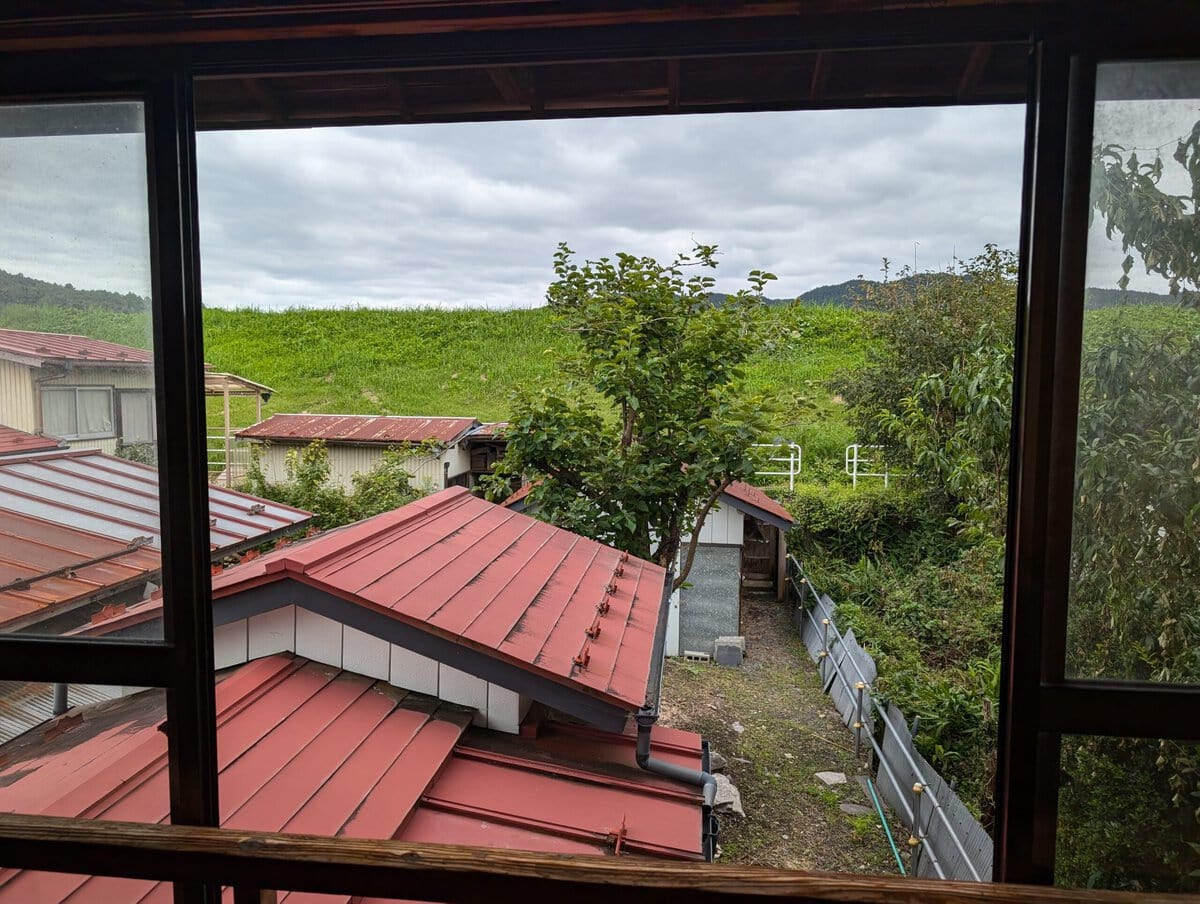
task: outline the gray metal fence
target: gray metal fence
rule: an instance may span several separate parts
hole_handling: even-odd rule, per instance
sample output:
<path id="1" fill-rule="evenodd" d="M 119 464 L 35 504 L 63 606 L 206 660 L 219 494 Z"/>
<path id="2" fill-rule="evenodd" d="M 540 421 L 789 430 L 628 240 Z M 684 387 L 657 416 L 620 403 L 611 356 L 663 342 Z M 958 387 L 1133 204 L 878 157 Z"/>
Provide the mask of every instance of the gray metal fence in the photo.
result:
<path id="1" fill-rule="evenodd" d="M 878 668 L 869 654 L 859 645 L 852 631 L 842 632 L 834 620 L 834 602 L 811 585 L 798 561 L 791 557 L 794 572 L 792 582 L 793 619 L 808 652 L 820 670 L 823 686 L 855 738 L 856 752 L 869 745 L 877 771 L 876 782 L 880 795 L 910 832 L 906 845 L 910 853 L 910 873 L 921 877 L 989 881 L 992 876 L 992 840 L 954 792 L 917 751 L 903 713 L 894 706 L 878 703 L 873 693 Z"/>

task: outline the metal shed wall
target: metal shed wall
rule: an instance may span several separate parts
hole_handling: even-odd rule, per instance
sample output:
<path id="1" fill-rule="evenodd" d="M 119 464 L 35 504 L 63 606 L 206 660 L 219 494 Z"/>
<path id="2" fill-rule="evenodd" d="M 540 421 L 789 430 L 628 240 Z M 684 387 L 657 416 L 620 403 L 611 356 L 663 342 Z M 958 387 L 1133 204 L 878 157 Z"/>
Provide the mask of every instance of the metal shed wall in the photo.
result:
<path id="1" fill-rule="evenodd" d="M 356 446 L 329 443 L 328 448 L 331 482 L 345 490 L 353 489 L 353 475 L 369 473 L 381 460 L 386 446 Z M 404 460 L 404 466 L 414 477 L 409 483 L 416 488 L 428 491 L 440 490 L 444 486 L 443 461 L 451 461 L 450 475 L 453 476 L 467 469 L 466 465 L 460 465 L 460 460 L 466 457 L 455 447 L 438 456 L 415 456 Z M 286 457 L 289 451 L 303 450 L 303 445 L 274 443 L 266 444 L 257 443 L 260 465 L 268 481 L 279 482 L 286 479 Z"/>
<path id="2" fill-rule="evenodd" d="M 29 432 L 36 432 L 39 426 L 32 372 L 28 366 L 5 360 L 0 360 L 0 424 Z"/>

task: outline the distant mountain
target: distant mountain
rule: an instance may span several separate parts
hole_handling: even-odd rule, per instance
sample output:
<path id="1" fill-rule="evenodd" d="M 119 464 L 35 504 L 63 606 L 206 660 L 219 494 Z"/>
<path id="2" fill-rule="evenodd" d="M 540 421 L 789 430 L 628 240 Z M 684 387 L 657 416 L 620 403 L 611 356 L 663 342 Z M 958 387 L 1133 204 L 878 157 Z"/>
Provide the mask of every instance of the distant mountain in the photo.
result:
<path id="1" fill-rule="evenodd" d="M 1168 294 L 1137 291 L 1126 291 L 1118 289 L 1106 289 L 1094 287 L 1090 287 L 1085 290 L 1085 309 L 1096 309 L 1116 306 L 1157 305 L 1175 305 L 1178 301 Z"/>
<path id="2" fill-rule="evenodd" d="M 11 304 L 23 304 L 70 308 L 91 308 L 127 313 L 143 312 L 149 310 L 149 300 L 133 293 L 121 294 L 104 290 L 86 289 L 77 289 L 70 284 L 60 285 L 0 270 L 0 305 Z"/>

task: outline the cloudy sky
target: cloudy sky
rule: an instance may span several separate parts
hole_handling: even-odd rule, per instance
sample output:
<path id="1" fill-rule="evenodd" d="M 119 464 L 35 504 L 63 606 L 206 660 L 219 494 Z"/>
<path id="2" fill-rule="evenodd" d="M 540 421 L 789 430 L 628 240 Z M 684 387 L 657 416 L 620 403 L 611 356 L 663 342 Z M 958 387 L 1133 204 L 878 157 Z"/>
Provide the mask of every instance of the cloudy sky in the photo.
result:
<path id="1" fill-rule="evenodd" d="M 293 306 L 529 306 L 542 304 L 556 244 L 565 240 L 583 259 L 624 251 L 667 258 L 697 242 L 720 245 L 719 289 L 737 289 L 749 268 L 767 269 L 779 275 L 768 294 L 783 298 L 861 275 L 878 276 L 881 258 L 927 270 L 978 252 L 987 241 L 1015 248 L 1018 231 L 1023 111 L 1020 107 L 962 108 L 751 114 L 199 134 L 198 143 L 204 301 L 207 305 L 282 308 Z M 143 147 L 138 135 L 0 139 L 0 269 L 89 288 L 148 293 Z"/>

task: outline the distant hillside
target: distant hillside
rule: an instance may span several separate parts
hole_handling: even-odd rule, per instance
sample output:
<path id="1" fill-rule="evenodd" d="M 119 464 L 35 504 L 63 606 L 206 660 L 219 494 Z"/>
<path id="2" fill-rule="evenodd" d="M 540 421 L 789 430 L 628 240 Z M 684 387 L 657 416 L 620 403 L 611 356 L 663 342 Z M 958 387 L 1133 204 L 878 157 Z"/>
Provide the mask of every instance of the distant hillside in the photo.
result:
<path id="1" fill-rule="evenodd" d="M 1136 291 L 1125 291 L 1118 289 L 1105 289 L 1094 287 L 1088 287 L 1085 292 L 1085 309 L 1099 309 L 1117 306 L 1159 305 L 1173 305 L 1177 303 L 1176 299 L 1167 294 Z"/>
<path id="2" fill-rule="evenodd" d="M 103 290 L 81 290 L 69 285 L 60 285 L 0 270 L 0 305 L 11 304 L 23 304 L 76 309 L 90 308 L 122 313 L 137 313 L 148 309 L 149 300 L 133 293 L 120 294 Z"/>

